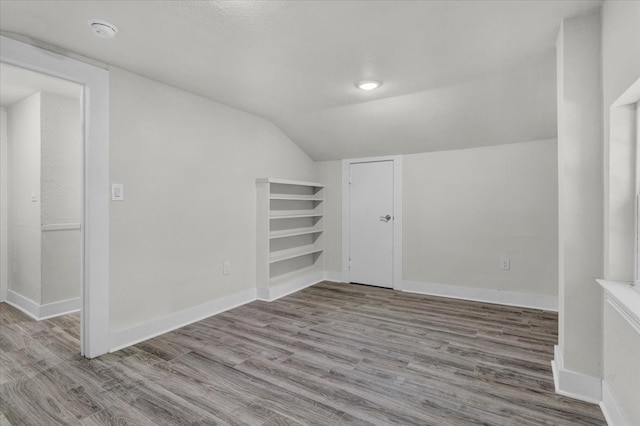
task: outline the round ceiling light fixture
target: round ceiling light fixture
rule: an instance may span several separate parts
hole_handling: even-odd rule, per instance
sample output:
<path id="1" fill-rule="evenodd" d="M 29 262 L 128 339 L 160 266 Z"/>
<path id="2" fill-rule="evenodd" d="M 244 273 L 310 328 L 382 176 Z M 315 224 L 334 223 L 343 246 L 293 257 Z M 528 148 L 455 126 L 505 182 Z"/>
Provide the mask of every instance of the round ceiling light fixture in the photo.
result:
<path id="1" fill-rule="evenodd" d="M 356 87 L 362 90 L 368 91 L 373 90 L 381 86 L 382 82 L 381 81 L 371 80 L 362 80 L 364 81 L 360 81 L 355 84 Z"/>
<path id="2" fill-rule="evenodd" d="M 111 39 L 115 37 L 116 33 L 118 32 L 118 28 L 114 25 L 106 21 L 98 19 L 92 19 L 87 22 L 89 26 L 96 36 L 107 39 Z"/>

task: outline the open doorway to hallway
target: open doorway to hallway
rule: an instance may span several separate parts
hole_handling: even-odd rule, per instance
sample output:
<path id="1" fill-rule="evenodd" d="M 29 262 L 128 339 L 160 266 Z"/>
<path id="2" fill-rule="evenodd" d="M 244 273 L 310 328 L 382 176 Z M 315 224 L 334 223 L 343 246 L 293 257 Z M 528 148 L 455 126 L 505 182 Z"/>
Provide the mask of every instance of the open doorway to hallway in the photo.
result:
<path id="1" fill-rule="evenodd" d="M 81 310 L 83 234 L 82 228 L 83 206 L 83 86 L 78 84 L 0 62 L 0 100 L 2 108 L 2 150 L 0 158 L 1 183 L 0 274 L 2 281 L 2 299 L 36 319 L 43 319 Z"/>

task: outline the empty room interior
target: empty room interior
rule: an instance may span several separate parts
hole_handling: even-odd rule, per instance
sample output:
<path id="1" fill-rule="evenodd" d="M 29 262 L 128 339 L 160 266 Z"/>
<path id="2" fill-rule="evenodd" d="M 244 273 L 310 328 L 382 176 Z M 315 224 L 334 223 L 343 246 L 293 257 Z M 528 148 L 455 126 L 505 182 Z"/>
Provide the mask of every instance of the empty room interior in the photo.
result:
<path id="1" fill-rule="evenodd" d="M 640 425 L 640 1 L 455 1 L 44 1 L 0 0 L 0 425 L 53 425 Z"/>

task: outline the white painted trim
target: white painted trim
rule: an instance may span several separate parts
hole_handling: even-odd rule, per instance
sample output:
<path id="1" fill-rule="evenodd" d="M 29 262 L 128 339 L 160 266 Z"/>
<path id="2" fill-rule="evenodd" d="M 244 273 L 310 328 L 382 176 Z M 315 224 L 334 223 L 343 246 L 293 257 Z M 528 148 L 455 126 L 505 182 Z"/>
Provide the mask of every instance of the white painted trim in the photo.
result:
<path id="1" fill-rule="evenodd" d="M 402 253 L 403 249 L 402 238 L 402 225 L 403 219 L 402 203 L 403 172 L 401 155 L 392 156 L 372 157 L 342 160 L 342 274 L 341 281 L 346 283 L 350 282 L 349 265 L 349 255 L 350 239 L 349 218 L 350 212 L 349 173 L 350 165 L 356 163 L 376 162 L 385 161 L 393 161 L 393 166 L 394 180 L 393 184 L 394 202 L 393 222 L 394 230 L 393 253 L 393 288 L 397 290 L 401 290 L 403 285 L 402 278 Z"/>
<path id="2" fill-rule="evenodd" d="M 393 266 L 394 274 L 394 289 L 398 290 L 402 290 L 403 280 L 403 207 L 403 163 L 402 156 L 393 156 L 394 166 L 394 217 L 393 221 L 394 227 L 394 262 Z"/>
<path id="3" fill-rule="evenodd" d="M 79 297 L 66 300 L 59 301 L 41 305 L 40 308 L 39 319 L 43 320 L 71 313 L 80 311 L 81 307 L 81 300 Z"/>
<path id="4" fill-rule="evenodd" d="M 267 288 L 257 288 L 256 295 L 256 300 L 267 301 L 269 301 L 269 289 Z"/>
<path id="5" fill-rule="evenodd" d="M 404 280 L 402 286 L 402 291 L 406 292 L 430 295 L 474 301 L 529 308 L 558 312 L 558 298 L 554 296 L 537 295 L 533 294 L 513 292 L 494 289 L 464 287 L 452 285 Z"/>
<path id="6" fill-rule="evenodd" d="M 600 378 L 571 371 L 564 368 L 564 362 L 559 348 L 556 344 L 554 347 L 554 359 L 551 363 L 556 393 L 561 395 L 595 404 L 599 404 L 602 398 L 602 381 Z"/>
<path id="7" fill-rule="evenodd" d="M 278 299 L 318 283 L 324 280 L 324 272 L 315 272 L 310 274 L 306 275 L 269 288 L 257 288 L 257 300 L 267 301 L 270 302 Z"/>
<path id="8" fill-rule="evenodd" d="M 212 316 L 257 300 L 261 300 L 270 302 L 323 281 L 324 277 L 324 272 L 316 272 L 295 280 L 278 285 L 271 289 L 259 288 L 253 288 L 208 302 L 204 304 L 171 314 L 131 328 L 111 333 L 109 337 L 109 352 L 113 352 L 177 329 Z"/>
<path id="9" fill-rule="evenodd" d="M 637 103 L 640 99 L 640 77 L 635 82 L 630 85 L 612 104 L 610 108 L 613 108 L 626 105 L 633 104 Z"/>
<path id="10" fill-rule="evenodd" d="M 602 400 L 600 403 L 600 407 L 609 426 L 629 426 L 629 425 L 620 407 L 617 403 L 606 382 L 603 379 L 602 386 Z"/>
<path id="11" fill-rule="evenodd" d="M 256 299 L 256 289 L 253 288 L 233 294 L 190 308 L 161 317 L 152 321 L 109 334 L 109 352 L 113 352 L 185 326 L 223 312 L 251 302 Z"/>
<path id="12" fill-rule="evenodd" d="M 257 178 L 255 183 L 268 183 L 288 185 L 303 186 L 308 186 L 320 188 L 324 188 L 326 186 L 321 183 L 292 180 L 287 179 L 269 178 Z"/>
<path id="13" fill-rule="evenodd" d="M 605 300 L 632 326 L 636 332 L 640 334 L 640 293 L 636 292 L 630 282 L 620 282 L 597 279 L 595 280 L 601 285 L 604 290 L 605 296 Z"/>
<path id="14" fill-rule="evenodd" d="M 342 282 L 342 272 L 338 271 L 324 271 L 324 280 L 335 282 L 339 282 L 338 283 Z"/>
<path id="15" fill-rule="evenodd" d="M 40 229 L 44 232 L 51 231 L 76 230 L 81 230 L 81 224 L 79 223 L 65 223 L 63 224 L 56 224 L 42 225 Z"/>
<path id="16" fill-rule="evenodd" d="M 342 208 L 342 247 L 341 254 L 342 259 L 341 282 L 350 283 L 349 274 L 349 261 L 350 249 L 349 228 L 350 206 L 349 178 L 350 170 L 350 162 L 344 160 L 342 161 L 341 192 L 342 198 L 341 202 Z"/>
<path id="17" fill-rule="evenodd" d="M 81 354 L 91 358 L 107 352 L 109 348 L 109 154 L 109 73 L 105 70 L 74 59 L 2 36 L 0 36 L 0 61 L 9 64 L 78 83 L 83 85 L 84 112 L 84 149 L 83 262 L 81 338 Z"/>
<path id="18" fill-rule="evenodd" d="M 39 320 L 39 311 L 40 305 L 32 300 L 13 291 L 9 289 L 7 291 L 7 298 L 5 302 L 10 305 L 26 314 L 35 320 Z"/>
<path id="19" fill-rule="evenodd" d="M 3 128 L 1 130 L 6 137 L 0 136 L 1 141 L 0 144 L 0 302 L 5 301 L 7 297 L 8 281 L 8 242 L 7 238 L 8 224 L 7 222 L 8 210 L 7 196 L 8 190 L 7 182 L 8 170 L 7 150 L 8 140 L 7 122 L 5 121 Z M 3 116 L 8 120 L 7 112 L 7 108 L 0 108 Z"/>
<path id="20" fill-rule="evenodd" d="M 75 298 L 41 305 L 22 295 L 11 290 L 8 290 L 6 303 L 25 313 L 32 318 L 39 321 L 79 311 L 80 309 L 80 298 Z"/>

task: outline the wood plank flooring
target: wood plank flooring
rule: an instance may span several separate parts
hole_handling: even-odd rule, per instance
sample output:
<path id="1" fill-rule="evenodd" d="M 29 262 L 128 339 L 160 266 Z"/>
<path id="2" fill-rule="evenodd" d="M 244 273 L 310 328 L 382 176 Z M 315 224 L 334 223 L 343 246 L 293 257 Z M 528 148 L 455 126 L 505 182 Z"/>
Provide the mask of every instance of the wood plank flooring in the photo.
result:
<path id="1" fill-rule="evenodd" d="M 271 303 L 256 301 L 115 353 L 90 360 L 78 356 L 79 315 L 68 315 L 37 323 L 4 303 L 0 311 L 1 334 L 0 338 L 1 408 L 0 425 L 264 425 L 558 425 L 606 425 L 598 406 L 555 395 L 550 365 L 557 336 L 557 317 L 555 313 L 402 293 L 380 288 L 324 282 Z"/>

